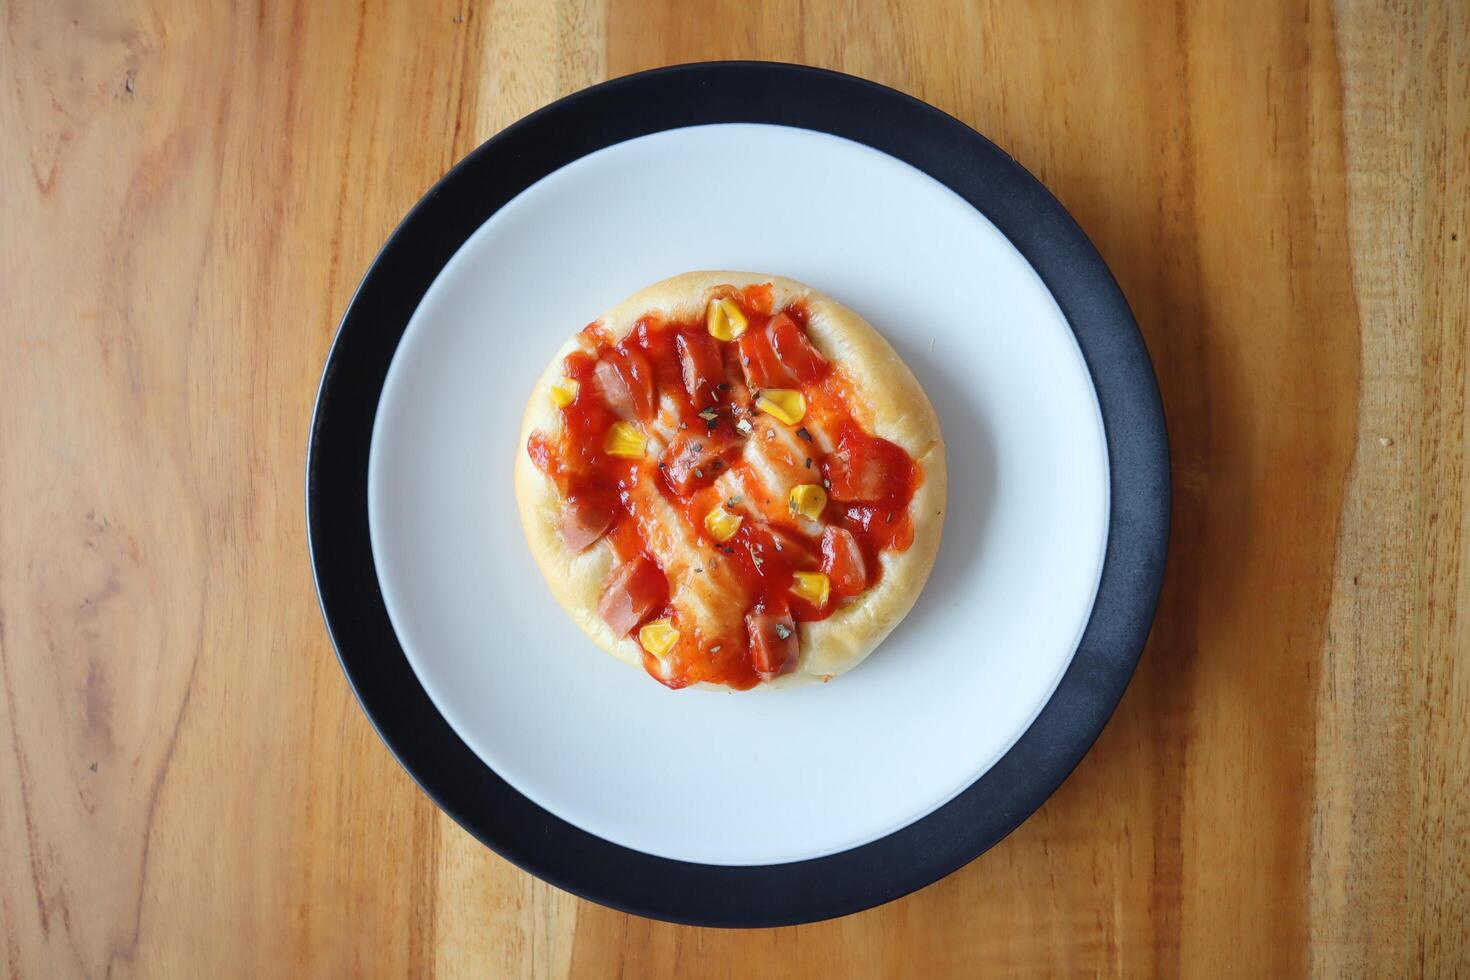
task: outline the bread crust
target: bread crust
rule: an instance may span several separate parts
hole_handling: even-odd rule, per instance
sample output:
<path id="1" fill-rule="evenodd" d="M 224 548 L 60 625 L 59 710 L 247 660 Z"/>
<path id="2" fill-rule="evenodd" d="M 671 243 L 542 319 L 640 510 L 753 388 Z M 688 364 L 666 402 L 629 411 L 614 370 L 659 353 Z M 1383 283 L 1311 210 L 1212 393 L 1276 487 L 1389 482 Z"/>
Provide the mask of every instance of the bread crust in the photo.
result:
<path id="1" fill-rule="evenodd" d="M 922 386 L 884 338 L 856 313 L 816 290 L 786 277 L 730 271 L 688 272 L 647 286 L 606 312 L 598 322 L 613 343 L 623 339 L 639 319 L 652 313 L 673 321 L 702 320 L 709 296 L 719 286 L 772 285 L 774 310 L 802 300 L 808 312 L 807 335 L 814 347 L 846 377 L 857 398 L 852 411 L 866 430 L 901 447 L 918 463 L 923 477 L 908 507 L 915 537 L 907 550 L 882 552 L 882 574 L 876 585 L 820 621 L 797 623 L 801 655 L 795 670 L 762 684 L 766 687 L 789 687 L 842 674 L 866 658 L 912 608 L 933 567 L 943 527 L 947 488 L 944 444 L 938 418 Z M 517 446 L 513 477 L 519 514 L 528 545 L 556 600 L 573 620 L 601 648 L 626 663 L 642 668 L 642 651 L 633 637 L 617 638 L 597 614 L 602 585 L 616 562 L 610 543 L 603 539 L 579 555 L 567 549 L 560 536 L 561 501 L 556 485 L 536 468 L 525 448 L 532 432 L 559 433 L 561 417 L 546 393 L 561 375 L 564 358 L 586 342 L 577 334 L 560 347 L 530 392 Z"/>

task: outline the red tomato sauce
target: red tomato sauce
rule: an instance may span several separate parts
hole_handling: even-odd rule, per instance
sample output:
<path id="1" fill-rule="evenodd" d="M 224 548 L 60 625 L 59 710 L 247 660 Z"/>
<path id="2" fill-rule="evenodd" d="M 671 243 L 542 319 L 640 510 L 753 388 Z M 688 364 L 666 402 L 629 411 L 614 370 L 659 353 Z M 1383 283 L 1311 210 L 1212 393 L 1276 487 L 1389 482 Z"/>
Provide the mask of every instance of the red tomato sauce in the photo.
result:
<path id="1" fill-rule="evenodd" d="M 755 650 L 748 635 L 703 637 L 695 624 L 680 624 L 672 604 L 648 611 L 637 624 L 670 617 L 681 638 L 662 660 L 644 651 L 648 673 L 672 688 L 706 680 L 745 690 L 769 676 L 794 623 L 822 620 L 872 587 L 880 579 L 882 552 L 907 550 L 915 537 L 908 506 L 923 477 L 920 467 L 902 448 L 865 430 L 854 415 L 856 397 L 846 376 L 818 354 L 806 336 L 807 312 L 799 303 L 774 311 L 771 284 L 715 290 L 739 305 L 749 324 L 737 341 L 716 341 L 703 321 L 670 323 L 651 315 L 638 321 L 624 339 L 615 345 L 598 322 L 582 331 L 584 347 L 565 357 L 564 374 L 579 385 L 573 402 L 559 410 L 563 428 L 556 436 L 534 431 L 526 448 L 535 465 L 555 482 L 563 500 L 584 524 L 565 533 L 570 542 L 605 533 L 621 567 L 640 559 L 658 563 L 629 507 L 631 489 L 650 479 L 715 561 L 730 562 L 749 630 L 763 634 Z M 740 425 L 757 419 L 752 386 L 801 390 L 808 414 L 794 427 L 810 482 L 823 484 L 828 494 L 818 537 L 794 515 L 781 514 L 788 488 L 766 488 L 777 501 L 731 501 L 715 482 L 741 462 L 749 431 Z M 604 450 L 608 430 L 624 416 L 648 435 L 655 434 L 661 404 L 672 404 L 677 427 L 660 453 L 652 440 L 643 459 L 623 459 Z M 825 571 L 831 583 L 830 600 L 819 608 L 791 590 L 796 571 Z M 743 516 L 731 539 L 717 543 L 705 527 L 705 515 L 720 505 Z M 808 425 L 832 439 L 831 452 L 822 452 Z"/>

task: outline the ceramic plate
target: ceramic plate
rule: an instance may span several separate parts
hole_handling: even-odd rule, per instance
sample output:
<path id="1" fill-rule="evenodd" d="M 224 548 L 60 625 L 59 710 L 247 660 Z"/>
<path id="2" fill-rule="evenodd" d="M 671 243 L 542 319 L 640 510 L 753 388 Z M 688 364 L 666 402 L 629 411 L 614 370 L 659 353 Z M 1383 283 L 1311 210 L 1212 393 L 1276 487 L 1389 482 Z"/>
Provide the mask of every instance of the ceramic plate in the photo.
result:
<path id="1" fill-rule="evenodd" d="M 1019 166 L 973 131 L 919 101 L 850 77 L 786 65 L 727 63 L 665 69 L 613 81 L 557 102 L 485 143 L 435 186 L 388 241 L 347 310 L 324 375 L 309 454 L 308 513 L 319 595 L 344 668 L 380 733 L 420 784 L 469 831 L 528 870 L 583 896 L 646 915 L 701 924 L 748 925 L 802 922 L 865 908 L 932 881 L 981 853 L 1041 804 L 1092 743 L 1127 683 L 1146 635 L 1162 574 L 1168 519 L 1167 446 L 1153 373 L 1126 304 L 1097 254 L 1057 202 Z M 643 284 L 703 267 L 763 271 L 803 280 L 856 310 L 890 339 L 931 395 L 949 446 L 950 497 L 939 561 L 915 609 L 866 663 L 830 683 L 785 691 L 670 691 L 598 650 L 554 604 L 522 539 L 510 480 L 522 411 L 534 380 L 564 338 Z"/>

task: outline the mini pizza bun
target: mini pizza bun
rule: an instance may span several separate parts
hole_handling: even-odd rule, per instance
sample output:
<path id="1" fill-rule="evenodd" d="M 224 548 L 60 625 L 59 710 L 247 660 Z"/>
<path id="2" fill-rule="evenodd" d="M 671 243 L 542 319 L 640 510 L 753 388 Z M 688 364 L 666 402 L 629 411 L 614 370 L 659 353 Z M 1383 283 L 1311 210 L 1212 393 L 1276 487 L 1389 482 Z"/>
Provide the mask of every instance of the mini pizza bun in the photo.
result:
<path id="1" fill-rule="evenodd" d="M 639 319 L 654 313 L 666 321 L 703 321 L 710 295 L 721 286 L 771 285 L 773 311 L 799 301 L 807 307 L 807 335 L 814 347 L 846 377 L 855 396 L 854 417 L 868 432 L 899 445 L 918 465 L 923 475 L 908 507 L 914 538 L 906 550 L 881 552 L 882 573 L 877 583 L 823 620 L 797 623 L 801 654 L 795 670 L 762 684 L 766 687 L 786 687 L 843 674 L 866 658 L 912 608 L 934 565 L 943 526 L 947 487 L 944 445 L 938 418 L 921 385 L 885 339 L 860 316 L 820 292 L 785 277 L 731 271 L 688 272 L 643 288 L 606 312 L 597 322 L 612 343 L 623 339 Z M 597 613 L 602 587 L 616 562 L 610 543 L 603 539 L 577 555 L 562 542 L 562 502 L 556 486 L 533 464 L 526 447 L 533 432 L 559 433 L 561 417 L 548 392 L 562 375 L 565 356 L 589 343 L 580 333 L 561 346 L 530 391 L 514 464 L 515 488 L 522 526 L 532 553 L 557 601 L 578 626 L 603 649 L 640 670 L 644 659 L 635 637 L 617 638 Z"/>

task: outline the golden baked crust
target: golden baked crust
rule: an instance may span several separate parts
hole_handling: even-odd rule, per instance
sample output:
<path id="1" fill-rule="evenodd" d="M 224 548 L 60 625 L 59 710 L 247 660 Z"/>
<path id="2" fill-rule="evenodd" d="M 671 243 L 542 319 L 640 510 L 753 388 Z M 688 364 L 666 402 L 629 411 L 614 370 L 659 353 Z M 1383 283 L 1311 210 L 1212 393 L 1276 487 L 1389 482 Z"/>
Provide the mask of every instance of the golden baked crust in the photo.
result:
<path id="1" fill-rule="evenodd" d="M 795 670 L 766 682 L 767 686 L 788 686 L 842 674 L 865 659 L 911 609 L 932 568 L 942 532 L 947 486 L 944 446 L 938 418 L 917 379 L 880 334 L 855 313 L 821 293 L 789 278 L 730 271 L 687 272 L 643 288 L 605 313 L 597 322 L 614 343 L 625 337 L 639 319 L 652 313 L 671 321 L 702 321 L 711 292 L 722 286 L 772 285 L 774 310 L 800 300 L 808 310 L 806 333 L 813 346 L 846 378 L 857 399 L 854 416 L 867 431 L 900 446 L 919 465 L 923 477 L 908 507 L 914 538 L 906 550 L 881 552 L 882 573 L 877 583 L 823 620 L 797 623 L 801 654 Z M 634 636 L 619 639 L 597 613 L 602 586 L 617 561 L 606 538 L 577 555 L 563 543 L 560 530 L 562 500 L 555 484 L 534 465 L 525 447 L 533 432 L 558 433 L 561 415 L 546 394 L 562 373 L 565 356 L 587 344 L 580 333 L 562 345 L 530 392 L 515 460 L 514 481 L 521 521 L 530 549 L 559 604 L 600 647 L 634 667 L 643 665 L 643 653 Z"/>

